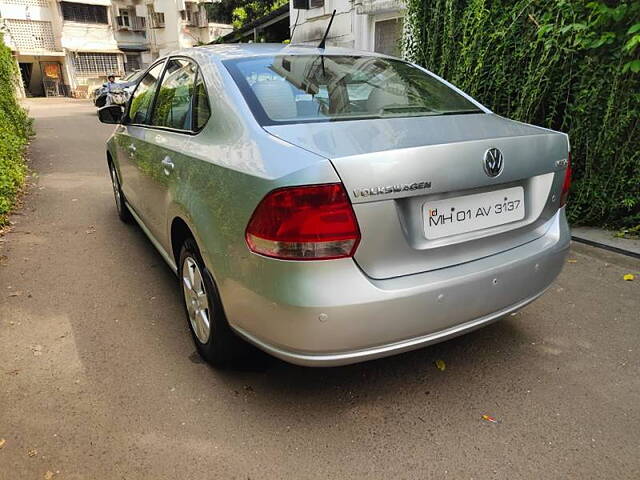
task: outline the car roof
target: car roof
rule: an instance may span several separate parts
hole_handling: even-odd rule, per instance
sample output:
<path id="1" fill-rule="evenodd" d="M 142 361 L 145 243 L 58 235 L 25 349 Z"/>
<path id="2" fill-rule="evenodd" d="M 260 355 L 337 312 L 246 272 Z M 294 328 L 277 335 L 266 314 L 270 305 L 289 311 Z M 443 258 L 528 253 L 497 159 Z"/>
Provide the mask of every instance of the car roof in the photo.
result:
<path id="1" fill-rule="evenodd" d="M 371 56 L 392 58 L 387 55 L 366 51 L 337 47 L 328 47 L 321 49 L 313 45 L 296 44 L 294 45 L 287 45 L 279 43 L 236 43 L 232 44 L 218 44 L 193 47 L 180 52 L 189 53 L 208 54 L 212 57 L 221 60 L 244 58 L 259 56 L 286 55 L 346 55 Z"/>

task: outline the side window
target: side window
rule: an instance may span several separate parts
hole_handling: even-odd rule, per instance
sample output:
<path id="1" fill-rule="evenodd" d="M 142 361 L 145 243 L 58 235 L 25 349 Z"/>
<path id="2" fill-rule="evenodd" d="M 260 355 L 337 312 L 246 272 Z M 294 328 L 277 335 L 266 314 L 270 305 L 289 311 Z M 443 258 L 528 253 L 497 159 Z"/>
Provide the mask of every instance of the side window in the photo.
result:
<path id="1" fill-rule="evenodd" d="M 201 72 L 198 75 L 195 88 L 194 101 L 194 105 L 193 130 L 198 131 L 204 127 L 210 116 L 210 108 L 206 86 L 204 83 Z"/>
<path id="2" fill-rule="evenodd" d="M 132 124 L 142 124 L 146 123 L 148 115 L 162 70 L 164 65 L 164 61 L 155 66 L 142 78 L 134 92 L 130 102 L 129 113 L 129 117 Z"/>
<path id="3" fill-rule="evenodd" d="M 183 130 L 192 130 L 192 99 L 194 91 L 197 67 L 193 62 L 179 58 L 169 60 L 155 103 L 151 125 Z"/>

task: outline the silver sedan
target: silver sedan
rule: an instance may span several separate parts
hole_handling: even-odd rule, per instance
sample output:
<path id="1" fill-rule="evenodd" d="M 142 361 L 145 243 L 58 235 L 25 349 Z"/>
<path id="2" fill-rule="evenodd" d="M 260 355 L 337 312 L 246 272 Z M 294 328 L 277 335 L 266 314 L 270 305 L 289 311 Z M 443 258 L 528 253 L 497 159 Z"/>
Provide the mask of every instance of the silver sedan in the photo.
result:
<path id="1" fill-rule="evenodd" d="M 200 47 L 179 51 L 155 62 L 141 79 L 124 113 L 116 106 L 100 109 L 101 121 L 118 124 L 107 145 L 107 157 L 118 213 L 125 222 L 134 218 L 178 277 L 189 325 L 199 353 L 213 364 L 226 364 L 240 358 L 249 343 L 288 362 L 312 367 L 348 364 L 415 349 L 476 329 L 518 310 L 541 295 L 560 273 L 571 239 L 564 211 L 570 183 L 569 141 L 565 134 L 502 118 L 439 77 L 415 65 L 388 56 L 342 49 L 247 44 Z"/>

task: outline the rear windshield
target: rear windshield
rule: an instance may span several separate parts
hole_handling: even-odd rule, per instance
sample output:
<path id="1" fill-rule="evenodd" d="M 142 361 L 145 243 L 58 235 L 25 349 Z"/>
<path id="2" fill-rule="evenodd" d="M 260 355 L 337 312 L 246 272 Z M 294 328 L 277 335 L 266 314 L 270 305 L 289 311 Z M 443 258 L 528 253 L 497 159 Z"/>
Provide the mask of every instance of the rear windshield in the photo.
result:
<path id="1" fill-rule="evenodd" d="M 378 118 L 443 115 L 483 112 L 476 105 L 437 79 L 408 63 L 398 60 L 368 56 L 302 55 L 280 55 L 255 57 L 224 61 L 225 65 L 238 85 L 258 122 L 265 125 Z"/>

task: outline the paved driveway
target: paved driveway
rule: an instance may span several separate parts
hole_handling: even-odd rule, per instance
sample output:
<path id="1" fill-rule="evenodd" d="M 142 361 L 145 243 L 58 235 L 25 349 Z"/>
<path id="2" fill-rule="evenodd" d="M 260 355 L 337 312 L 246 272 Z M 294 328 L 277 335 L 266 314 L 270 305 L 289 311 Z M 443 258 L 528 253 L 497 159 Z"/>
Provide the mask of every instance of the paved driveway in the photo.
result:
<path id="1" fill-rule="evenodd" d="M 458 339 L 404 355 L 353 366 L 330 369 L 306 369 L 271 360 L 250 371 L 218 371 L 203 364 L 195 354 L 180 304 L 177 282 L 138 228 L 120 223 L 116 216 L 105 163 L 104 142 L 112 128 L 100 124 L 89 102 L 65 99 L 28 101 L 38 134 L 31 148 L 32 166 L 39 175 L 15 221 L 14 229 L 0 241 L 0 419 L 0 479 L 42 479 L 48 470 L 61 479 L 285 479 L 567 478 L 640 479 L 640 280 L 623 282 L 622 274 L 640 271 L 639 261 L 576 245 L 560 278 L 547 294 L 515 316 Z M 444 372 L 433 366 L 439 358 L 447 363 Z M 497 418 L 498 424 L 482 420 L 482 414 Z"/>

